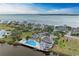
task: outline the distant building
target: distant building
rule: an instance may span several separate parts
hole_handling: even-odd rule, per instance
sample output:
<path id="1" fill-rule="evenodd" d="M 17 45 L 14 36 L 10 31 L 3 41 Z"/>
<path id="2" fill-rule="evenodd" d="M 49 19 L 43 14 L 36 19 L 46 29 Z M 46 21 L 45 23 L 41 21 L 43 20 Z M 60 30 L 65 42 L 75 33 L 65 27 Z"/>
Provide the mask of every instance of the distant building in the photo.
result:
<path id="1" fill-rule="evenodd" d="M 65 39 L 68 40 L 73 40 L 71 39 L 75 40 L 73 39 L 79 39 L 79 36 L 74 35 L 78 33 L 77 32 L 76 33 L 74 29 L 72 34 L 72 31 L 69 32 L 65 35 L 64 36 Z"/>
<path id="2" fill-rule="evenodd" d="M 78 34 L 79 32 L 79 28 L 72 28 L 71 33 L 72 34 Z"/>
<path id="3" fill-rule="evenodd" d="M 56 26 L 54 29 L 54 31 L 60 31 L 64 32 L 68 31 L 68 28 L 65 26 Z"/>
<path id="4" fill-rule="evenodd" d="M 34 30 L 36 28 L 41 28 L 41 24 L 34 24 L 32 25 Z"/>

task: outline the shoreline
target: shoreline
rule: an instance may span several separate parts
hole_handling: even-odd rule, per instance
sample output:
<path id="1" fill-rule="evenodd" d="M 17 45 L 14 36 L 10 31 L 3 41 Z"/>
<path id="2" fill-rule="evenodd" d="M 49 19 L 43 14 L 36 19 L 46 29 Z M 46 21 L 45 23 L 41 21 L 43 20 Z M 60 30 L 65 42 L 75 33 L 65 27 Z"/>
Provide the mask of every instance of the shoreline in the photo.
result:
<path id="1" fill-rule="evenodd" d="M 2 44 L 2 46 L 0 46 L 0 56 L 45 56 L 42 52 L 36 51 L 27 47 L 19 46 L 15 46 L 6 44 Z"/>
<path id="2" fill-rule="evenodd" d="M 5 56 L 10 56 L 11 55 L 11 56 L 19 56 L 20 55 L 20 56 L 45 56 L 45 54 L 42 52 L 32 48 L 29 48 L 29 47 L 24 47 L 24 46 L 13 46 L 13 45 L 9 45 L 9 44 L 2 44 L 2 45 L 0 45 L 0 50 L 5 53 L 2 53 L 2 56 L 6 55 Z M 52 55 L 49 55 L 49 56 L 70 56 L 70 55 L 67 55 L 59 52 L 52 51 L 51 53 L 54 53 Z M 22 51 L 26 52 L 26 51 L 29 51 L 26 53 L 26 55 L 22 53 Z M 20 54 L 19 50 L 21 50 L 21 52 L 22 54 Z M 28 48 L 30 51 L 27 50 Z M 33 53 L 31 53 L 31 50 Z M 37 54 L 34 53 L 36 52 Z M 0 54 L 1 57 L 1 54 Z M 15 49 L 13 50 L 13 49 Z M 11 53 L 9 54 L 9 53 Z M 28 54 L 28 53 L 30 53 Z M 26 49 L 26 50 L 25 49 Z M 11 51 L 12 50 L 12 51 Z M 17 50 L 17 51 L 16 51 Z M 24 50 L 25 50 L 25 51 Z M 16 51 L 16 52 L 15 51 Z M 0 52 L 1 53 L 1 52 Z M 8 54 L 7 53 L 8 53 Z M 19 53 L 19 54 L 18 53 Z M 4 54 L 4 55 L 3 55 Z M 33 55 L 32 55 L 33 54 Z"/>

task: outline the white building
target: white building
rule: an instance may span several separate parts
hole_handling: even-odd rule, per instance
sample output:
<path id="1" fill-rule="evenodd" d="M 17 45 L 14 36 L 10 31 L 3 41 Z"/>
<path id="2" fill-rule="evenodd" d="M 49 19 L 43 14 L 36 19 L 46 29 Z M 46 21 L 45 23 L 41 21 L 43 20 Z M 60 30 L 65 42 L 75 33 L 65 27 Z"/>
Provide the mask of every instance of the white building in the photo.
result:
<path id="1" fill-rule="evenodd" d="M 9 31 L 4 30 L 0 30 L 0 38 L 4 38 L 5 36 L 6 34 L 7 36 L 11 34 L 11 32 Z"/>
<path id="2" fill-rule="evenodd" d="M 68 31 L 68 29 L 65 25 L 63 26 L 56 26 L 54 29 L 54 31 L 60 31 L 64 32 Z"/>

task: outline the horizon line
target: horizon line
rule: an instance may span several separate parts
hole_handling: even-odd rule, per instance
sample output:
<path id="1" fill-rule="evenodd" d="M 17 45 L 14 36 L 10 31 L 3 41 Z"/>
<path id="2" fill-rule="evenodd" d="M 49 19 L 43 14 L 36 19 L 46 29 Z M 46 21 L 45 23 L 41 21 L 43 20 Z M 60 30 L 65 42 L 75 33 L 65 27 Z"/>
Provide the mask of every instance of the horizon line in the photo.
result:
<path id="1" fill-rule="evenodd" d="M 79 15 L 79 14 L 22 14 L 25 15 Z M 13 15 L 23 15 L 21 14 L 12 14 Z M 7 14 L 0 14 L 1 15 L 9 15 Z M 11 14 L 10 14 L 10 15 L 11 15 Z"/>

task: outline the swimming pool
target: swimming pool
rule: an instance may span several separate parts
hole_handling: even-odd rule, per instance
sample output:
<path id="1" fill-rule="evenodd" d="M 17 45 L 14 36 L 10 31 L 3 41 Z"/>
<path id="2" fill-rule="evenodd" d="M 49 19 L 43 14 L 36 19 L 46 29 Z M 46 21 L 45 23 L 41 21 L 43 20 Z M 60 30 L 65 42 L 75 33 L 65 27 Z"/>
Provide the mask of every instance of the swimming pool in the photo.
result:
<path id="1" fill-rule="evenodd" d="M 42 42 L 40 42 L 40 43 L 32 39 L 27 40 L 23 39 L 25 40 L 20 40 L 22 41 L 18 42 L 24 45 L 29 46 L 35 48 L 39 50 L 43 50 L 48 51 L 48 49 L 46 49 L 46 43 Z M 51 46 L 50 44 L 49 47 Z"/>
<path id="2" fill-rule="evenodd" d="M 35 43 L 37 42 L 31 39 L 28 40 L 24 43 L 27 44 L 33 47 L 34 47 L 38 44 Z"/>

